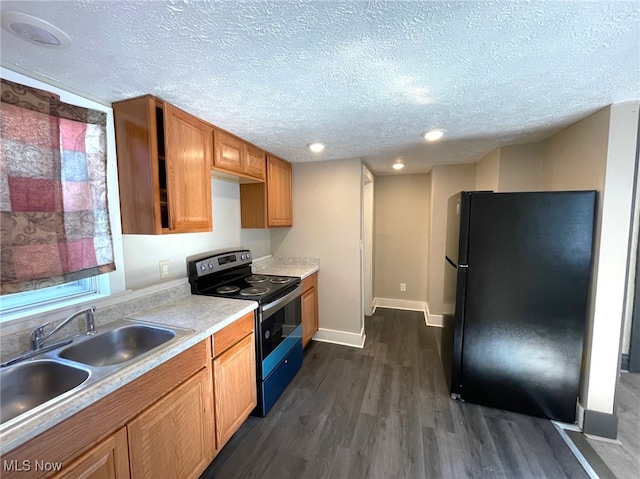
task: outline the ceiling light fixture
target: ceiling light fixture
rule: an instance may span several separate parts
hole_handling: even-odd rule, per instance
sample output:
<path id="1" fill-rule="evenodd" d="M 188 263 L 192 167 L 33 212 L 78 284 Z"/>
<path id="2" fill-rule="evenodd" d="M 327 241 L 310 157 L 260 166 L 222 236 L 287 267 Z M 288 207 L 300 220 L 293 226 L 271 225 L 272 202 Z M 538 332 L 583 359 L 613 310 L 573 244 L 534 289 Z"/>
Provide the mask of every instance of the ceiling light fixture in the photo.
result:
<path id="1" fill-rule="evenodd" d="M 434 129 L 427 132 L 423 135 L 426 140 L 430 142 L 434 142 L 439 140 L 444 136 L 445 132 L 445 130 L 441 129 Z"/>
<path id="2" fill-rule="evenodd" d="M 317 142 L 315 142 L 307 145 L 307 149 L 308 147 L 312 152 L 317 153 L 318 153 L 324 150 L 325 149 L 325 145 L 321 143 Z"/>
<path id="3" fill-rule="evenodd" d="M 19 12 L 14 11 L 10 11 L 2 14 L 1 24 L 3 29 L 21 39 L 40 46 L 56 48 L 63 48 L 71 45 L 71 39 L 66 33 L 53 25 L 39 18 Z"/>
<path id="4" fill-rule="evenodd" d="M 397 162 L 392 165 L 393 169 L 397 170 L 401 170 L 405 165 L 403 163 Z"/>

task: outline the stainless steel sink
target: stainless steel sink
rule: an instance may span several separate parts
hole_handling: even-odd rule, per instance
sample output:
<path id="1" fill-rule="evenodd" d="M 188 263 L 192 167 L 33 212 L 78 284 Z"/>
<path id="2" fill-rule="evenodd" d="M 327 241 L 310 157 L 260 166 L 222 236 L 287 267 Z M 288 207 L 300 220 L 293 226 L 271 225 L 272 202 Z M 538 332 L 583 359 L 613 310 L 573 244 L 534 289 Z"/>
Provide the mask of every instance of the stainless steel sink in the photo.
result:
<path id="1" fill-rule="evenodd" d="M 121 326 L 102 333 L 78 343 L 67 347 L 60 351 L 59 356 L 62 358 L 96 367 L 111 366 L 123 363 L 132 360 L 153 349 L 173 339 L 176 335 L 174 330 L 154 326 L 139 324 L 130 324 Z"/>
<path id="2" fill-rule="evenodd" d="M 81 385 L 89 378 L 90 374 L 88 370 L 63 363 L 58 361 L 47 359 L 41 359 L 19 363 L 0 370 L 0 423 L 4 423 Z"/>
<path id="3" fill-rule="evenodd" d="M 0 368 L 0 431 L 15 427 L 32 417 L 34 413 L 46 412 L 49 407 L 64 401 L 73 401 L 77 394 L 128 366 L 193 333 L 193 330 L 158 325 L 130 319 L 121 319 L 99 327 L 96 336 L 78 335 L 68 339 L 58 347 L 38 353 L 28 354 L 24 359 L 17 357 L 19 362 Z"/>

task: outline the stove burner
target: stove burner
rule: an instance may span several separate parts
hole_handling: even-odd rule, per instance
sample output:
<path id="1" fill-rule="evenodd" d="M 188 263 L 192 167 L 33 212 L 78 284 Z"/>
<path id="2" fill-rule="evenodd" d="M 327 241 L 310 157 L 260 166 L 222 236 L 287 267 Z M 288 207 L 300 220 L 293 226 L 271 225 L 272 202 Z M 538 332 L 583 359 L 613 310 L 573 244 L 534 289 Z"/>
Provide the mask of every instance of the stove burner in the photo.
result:
<path id="1" fill-rule="evenodd" d="M 235 293 L 240 290 L 240 288 L 236 286 L 222 286 L 218 288 L 217 287 L 216 292 L 220 294 L 231 294 Z"/>
<path id="2" fill-rule="evenodd" d="M 289 277 L 274 277 L 270 279 L 270 282 L 276 284 L 283 284 L 287 283 L 291 281 L 291 278 Z"/>
<path id="3" fill-rule="evenodd" d="M 245 296 L 261 296 L 266 294 L 270 291 L 269 288 L 265 287 L 252 287 L 248 288 L 245 288 L 240 291 L 240 295 Z"/>
<path id="4" fill-rule="evenodd" d="M 251 275 L 253 276 L 249 276 L 244 280 L 248 283 L 252 283 L 250 284 L 257 283 L 261 283 L 267 281 L 268 279 L 266 276 L 262 275 Z"/>

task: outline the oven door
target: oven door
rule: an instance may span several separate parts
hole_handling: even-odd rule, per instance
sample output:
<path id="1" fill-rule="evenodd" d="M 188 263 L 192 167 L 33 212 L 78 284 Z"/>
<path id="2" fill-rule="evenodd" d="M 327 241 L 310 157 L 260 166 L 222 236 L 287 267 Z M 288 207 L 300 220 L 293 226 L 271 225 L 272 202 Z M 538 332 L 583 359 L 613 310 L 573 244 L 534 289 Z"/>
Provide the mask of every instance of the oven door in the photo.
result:
<path id="1" fill-rule="evenodd" d="M 301 285 L 297 284 L 290 292 L 272 302 L 260 304 L 259 313 L 259 319 L 258 323 L 260 338 L 258 346 L 259 359 L 262 363 L 262 379 L 266 378 L 270 373 L 287 354 L 302 336 L 301 315 Z"/>

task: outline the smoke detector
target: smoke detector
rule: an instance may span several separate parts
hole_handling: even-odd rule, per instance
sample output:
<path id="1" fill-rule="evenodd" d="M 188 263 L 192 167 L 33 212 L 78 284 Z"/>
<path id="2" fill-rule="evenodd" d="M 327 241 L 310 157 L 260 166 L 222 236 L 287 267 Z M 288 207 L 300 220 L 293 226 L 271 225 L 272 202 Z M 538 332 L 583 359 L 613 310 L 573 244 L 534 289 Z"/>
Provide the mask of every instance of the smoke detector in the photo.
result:
<path id="1" fill-rule="evenodd" d="M 71 45 L 71 39 L 66 33 L 53 25 L 41 19 L 21 12 L 10 11 L 2 13 L 1 24 L 3 29 L 23 40 L 36 45 L 54 48 L 65 48 Z"/>

